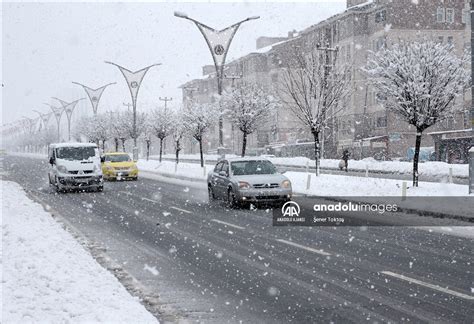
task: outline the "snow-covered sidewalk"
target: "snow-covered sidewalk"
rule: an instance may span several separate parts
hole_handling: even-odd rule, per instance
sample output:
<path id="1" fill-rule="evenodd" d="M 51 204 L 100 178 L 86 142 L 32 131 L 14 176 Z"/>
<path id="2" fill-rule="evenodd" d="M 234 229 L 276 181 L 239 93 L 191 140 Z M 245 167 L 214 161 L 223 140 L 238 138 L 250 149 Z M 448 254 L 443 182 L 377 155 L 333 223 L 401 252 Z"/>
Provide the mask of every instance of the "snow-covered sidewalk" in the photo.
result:
<path id="1" fill-rule="evenodd" d="M 307 173 L 303 172 L 286 172 L 285 175 L 292 181 L 293 190 L 298 193 L 325 196 L 355 196 L 359 197 L 364 196 L 376 196 L 374 197 L 387 196 L 394 197 L 401 196 L 402 190 L 403 180 L 365 177 L 360 177 L 341 175 L 322 174 L 318 177 L 312 176 L 309 190 L 306 189 L 307 183 Z M 159 161 L 153 160 L 146 161 L 141 159 L 138 163 L 138 170 L 158 173 L 167 176 L 181 176 L 190 179 L 201 180 L 205 180 L 209 171 L 211 171 L 211 167 L 207 166 L 204 170 L 198 163 L 186 163 L 180 162 L 177 167 L 175 163 L 168 161 L 163 161 L 160 165 Z M 408 184 L 407 196 L 468 196 L 468 186 L 455 184 L 426 182 L 420 182 L 418 188 L 411 188 L 409 181 Z"/>
<path id="2" fill-rule="evenodd" d="M 389 197 L 402 200 L 403 180 L 386 179 L 382 178 L 360 177 L 341 175 L 322 174 L 318 177 L 311 173 L 309 189 L 307 189 L 308 174 L 304 172 L 287 172 L 283 174 L 288 177 L 292 183 L 293 193 L 298 194 L 328 197 L 336 197 L 346 199 L 356 198 L 357 201 L 385 201 L 382 197 Z M 468 195 L 468 185 L 463 185 L 444 183 L 420 182 L 418 187 L 411 187 L 411 183 L 407 182 L 406 197 L 457 197 L 448 204 L 445 199 L 434 200 L 430 199 L 425 200 L 421 199 L 399 201 L 398 206 L 405 209 L 421 211 L 434 214 L 442 214 L 446 216 L 457 218 L 458 217 L 469 218 L 473 217 L 471 207 L 472 196 Z M 149 176 L 153 178 L 153 173 L 174 179 L 190 180 L 204 182 L 211 167 L 202 168 L 196 163 L 179 163 L 177 167 L 175 163 L 167 161 L 160 162 L 153 160 L 148 161 L 140 160 L 137 164 L 142 176 Z M 456 206 L 456 210 L 453 210 L 453 201 L 459 202 Z"/>
<path id="3" fill-rule="evenodd" d="M 1 181 L 2 197 L 2 239 L 2 265 L 3 269 L 2 290 L 2 322 L 7 323 L 43 322 L 48 323 L 100 322 L 117 323 L 155 323 L 159 322 L 139 303 L 137 298 L 131 296 L 114 276 L 98 264 L 86 250 L 45 211 L 41 205 L 30 200 L 20 186 L 14 182 Z"/>
<path id="4" fill-rule="evenodd" d="M 393 173 L 404 174 L 411 174 L 413 169 L 413 162 L 391 161 L 378 161 L 372 158 L 367 158 L 362 160 L 349 160 L 348 164 L 351 171 L 364 171 L 365 173 L 366 168 L 371 172 Z M 419 163 L 419 172 L 420 176 L 444 177 L 448 177 L 451 168 L 452 176 L 467 178 L 469 175 L 468 164 L 449 164 L 444 162 L 431 161 Z M 314 160 L 311 160 L 305 157 L 268 157 L 269 160 L 276 165 L 285 166 L 302 167 L 306 167 L 307 163 L 312 168 L 315 164 Z M 323 159 L 320 163 L 321 168 L 338 170 L 340 160 L 334 159 Z M 188 162 L 185 160 L 199 160 L 199 154 L 183 154 L 179 157 L 184 162 Z M 219 159 L 219 155 L 205 155 L 205 160 L 209 162 L 214 162 Z M 173 159 L 176 157 L 170 153 L 163 156 L 168 159 Z M 153 155 L 151 158 L 158 159 L 158 156 Z M 233 157 L 233 155 L 228 155 L 228 157 Z"/>

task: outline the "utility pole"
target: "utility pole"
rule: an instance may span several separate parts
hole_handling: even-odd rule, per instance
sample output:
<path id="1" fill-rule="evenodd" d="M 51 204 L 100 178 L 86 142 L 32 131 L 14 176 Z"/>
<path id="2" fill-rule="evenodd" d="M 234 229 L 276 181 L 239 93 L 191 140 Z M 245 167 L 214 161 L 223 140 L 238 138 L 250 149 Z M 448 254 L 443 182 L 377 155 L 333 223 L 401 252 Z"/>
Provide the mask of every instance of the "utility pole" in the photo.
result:
<path id="1" fill-rule="evenodd" d="M 165 105 L 164 103 L 165 112 L 167 109 L 167 103 L 168 101 L 172 101 L 174 99 L 171 97 L 163 97 L 165 98 L 159 97 L 160 102 L 161 101 L 164 101 Z"/>
<path id="2" fill-rule="evenodd" d="M 326 42 L 326 46 L 322 47 L 318 42 L 316 50 L 324 52 L 324 71 L 323 88 L 324 98 L 323 103 L 324 115 L 322 116 L 323 120 L 322 137 L 321 144 L 320 157 L 318 157 L 318 165 L 320 158 L 324 158 L 325 152 L 325 126 L 326 112 L 327 114 L 326 107 L 327 104 L 326 99 L 326 93 L 328 90 L 328 80 L 330 69 L 334 67 L 337 54 L 339 49 L 337 46 L 334 48 L 329 47 L 329 42 Z M 333 61 L 331 64 L 330 55 L 334 52 Z M 334 116 L 332 116 L 332 124 L 334 121 Z M 317 174 L 319 174 L 319 170 L 316 170 Z M 334 141 L 334 133 L 332 138 Z M 334 124 L 333 126 L 333 133 L 334 131 Z"/>
<path id="3" fill-rule="evenodd" d="M 234 88 L 235 83 L 234 85 L 235 80 L 241 79 L 243 78 L 243 74 L 241 73 L 238 75 L 234 74 L 228 75 L 225 74 L 225 78 L 231 80 L 231 87 Z M 235 127 L 233 123 L 231 124 L 232 140 L 232 153 L 235 153 Z"/>

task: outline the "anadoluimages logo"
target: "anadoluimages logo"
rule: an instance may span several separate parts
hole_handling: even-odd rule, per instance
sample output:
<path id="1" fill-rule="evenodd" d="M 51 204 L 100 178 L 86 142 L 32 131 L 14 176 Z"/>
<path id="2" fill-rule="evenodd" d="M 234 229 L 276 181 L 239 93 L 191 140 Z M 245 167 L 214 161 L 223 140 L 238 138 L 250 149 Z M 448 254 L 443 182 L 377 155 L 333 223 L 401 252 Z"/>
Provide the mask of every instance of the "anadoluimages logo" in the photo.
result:
<path id="1" fill-rule="evenodd" d="M 292 201 L 288 201 L 283 205 L 281 209 L 283 218 L 284 217 L 298 217 L 300 213 L 300 207 L 296 202 Z"/>

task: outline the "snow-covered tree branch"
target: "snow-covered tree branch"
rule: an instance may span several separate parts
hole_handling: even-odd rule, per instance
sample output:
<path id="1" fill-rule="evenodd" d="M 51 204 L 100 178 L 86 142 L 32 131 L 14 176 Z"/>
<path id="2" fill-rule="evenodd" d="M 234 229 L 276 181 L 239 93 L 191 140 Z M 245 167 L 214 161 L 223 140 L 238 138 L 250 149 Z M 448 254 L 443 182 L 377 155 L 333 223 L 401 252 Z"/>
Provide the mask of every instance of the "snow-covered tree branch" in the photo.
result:
<path id="1" fill-rule="evenodd" d="M 382 49 L 375 53 L 371 53 L 367 66 L 365 70 L 371 78 L 372 83 L 379 92 L 383 94 L 381 98 L 385 108 L 403 117 L 408 123 L 416 128 L 416 139 L 413 169 L 413 185 L 418 187 L 418 161 L 421 142 L 422 132 L 439 121 L 452 116 L 454 112 L 456 98 L 461 95 L 469 83 L 469 71 L 465 68 L 467 61 L 467 57 L 458 57 L 454 52 L 454 47 L 449 44 L 441 44 L 430 41 L 416 42 L 402 42 L 391 47 Z"/>
<path id="2" fill-rule="evenodd" d="M 204 167 L 203 150 L 202 143 L 204 135 L 208 130 L 218 119 L 219 115 L 219 111 L 215 105 L 205 104 L 198 104 L 194 103 L 186 109 L 184 116 L 184 125 L 187 129 L 189 133 L 194 139 L 198 141 L 199 145 L 200 153 L 201 167 Z"/>
<path id="3" fill-rule="evenodd" d="M 280 97 L 283 103 L 288 106 L 297 118 L 308 128 L 314 138 L 315 147 L 316 175 L 319 175 L 319 160 L 320 156 L 319 137 L 320 133 L 327 124 L 327 122 L 337 116 L 345 106 L 344 104 L 350 93 L 350 86 L 351 76 L 349 66 L 339 66 L 335 64 L 335 58 L 330 62 L 328 62 L 322 51 L 315 50 L 315 45 L 309 53 L 304 52 L 299 49 L 295 49 L 291 57 L 291 61 L 287 66 L 284 72 L 280 87 L 281 88 Z"/>
<path id="4" fill-rule="evenodd" d="M 229 119 L 243 134 L 242 151 L 241 156 L 245 156 L 247 136 L 257 130 L 257 129 L 265 120 L 271 116 L 276 106 L 274 98 L 256 84 L 240 84 L 225 95 L 223 99 L 226 104 L 227 108 L 226 114 Z"/>
<path id="5" fill-rule="evenodd" d="M 163 147 L 163 143 L 164 139 L 170 135 L 172 129 L 173 123 L 173 115 L 170 111 L 163 108 L 158 108 L 153 111 L 151 119 L 153 128 L 154 134 L 160 141 L 160 146 L 159 161 L 162 162 Z"/>

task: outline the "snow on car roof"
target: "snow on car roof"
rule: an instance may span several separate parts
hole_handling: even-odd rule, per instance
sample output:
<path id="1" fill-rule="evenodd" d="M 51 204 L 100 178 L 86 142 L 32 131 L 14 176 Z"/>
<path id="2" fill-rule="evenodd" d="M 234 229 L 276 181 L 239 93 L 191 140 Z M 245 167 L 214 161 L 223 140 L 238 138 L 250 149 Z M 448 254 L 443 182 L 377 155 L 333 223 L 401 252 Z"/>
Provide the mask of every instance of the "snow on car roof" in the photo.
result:
<path id="1" fill-rule="evenodd" d="M 74 143 L 54 143 L 50 144 L 50 147 L 54 148 L 69 147 L 95 147 L 96 149 L 97 145 L 94 143 L 82 143 L 78 142 L 76 143 L 72 142 Z"/>

